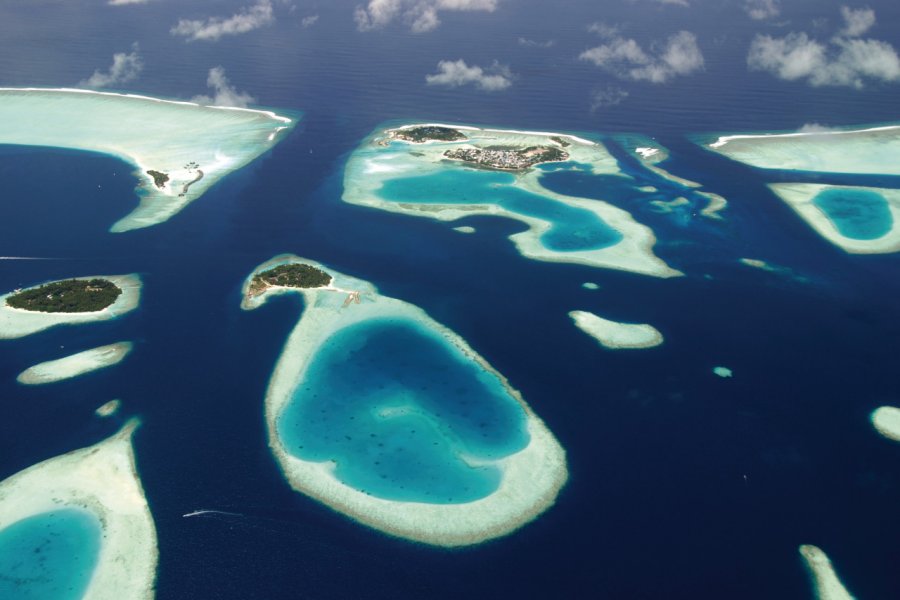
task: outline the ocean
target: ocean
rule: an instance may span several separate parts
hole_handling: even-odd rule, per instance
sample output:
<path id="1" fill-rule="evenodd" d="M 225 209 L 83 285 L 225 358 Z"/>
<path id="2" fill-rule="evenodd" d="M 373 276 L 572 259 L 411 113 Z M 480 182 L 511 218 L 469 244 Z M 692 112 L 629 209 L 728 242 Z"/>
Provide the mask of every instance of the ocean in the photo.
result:
<path id="1" fill-rule="evenodd" d="M 206 92 L 207 71 L 221 65 L 234 86 L 255 96 L 257 106 L 303 112 L 298 127 L 271 152 L 229 176 L 165 224 L 116 235 L 106 229 L 138 204 L 130 165 L 93 153 L 13 146 L 0 147 L 0 256 L 39 260 L 0 260 L 0 292 L 69 276 L 140 273 L 145 283 L 140 308 L 118 320 L 49 330 L 18 340 L 0 340 L 0 480 L 43 460 L 101 441 L 134 415 L 143 422 L 135 437 L 137 463 L 159 536 L 158 599 L 537 598 L 810 598 L 814 591 L 796 548 L 813 543 L 827 552 L 844 584 L 858 599 L 900 598 L 897 501 L 900 496 L 900 446 L 879 436 L 868 420 L 875 407 L 900 404 L 897 349 L 900 338 L 900 263 L 895 255 L 850 255 L 826 242 L 768 189 L 762 174 L 698 147 L 687 136 L 897 122 L 897 84 L 872 83 L 861 89 L 783 81 L 746 68 L 747 49 L 754 35 L 807 31 L 826 40 L 840 24 L 839 2 L 785 2 L 780 17 L 763 23 L 749 19 L 738 2 L 693 1 L 688 8 L 645 0 L 628 3 L 505 1 L 493 12 L 441 12 L 440 28 L 416 35 L 399 19 L 381 30 L 358 32 L 352 19 L 356 1 L 273 3 L 274 23 L 257 30 L 210 41 L 186 42 L 168 32 L 178 19 L 234 14 L 244 3 L 228 0 L 182 4 L 163 0 L 130 6 L 17 0 L 0 6 L 0 86 L 71 86 L 138 44 L 144 67 L 139 78 L 115 89 L 181 100 Z M 242 280 L 259 264 L 284 251 L 310 258 L 376 285 L 381 293 L 419 306 L 463 338 L 516 388 L 566 449 L 570 476 L 554 507 L 515 534 L 474 547 L 444 550 L 385 536 L 291 490 L 269 449 L 262 402 L 272 369 L 304 306 L 298 295 L 279 297 L 253 313 L 239 310 Z M 656 232 L 655 254 L 687 276 L 670 279 L 523 258 L 506 237 L 525 228 L 515 220 L 478 216 L 446 224 L 342 203 L 343 165 L 361 141 L 384 123 L 409 120 L 573 133 L 595 138 L 632 132 L 652 137 L 672 153 L 664 168 L 728 199 L 723 221 L 660 214 L 625 197 L 610 200 Z M 695 32 L 705 58 L 704 70 L 660 84 L 623 81 L 576 57 L 601 41 L 586 25 L 601 20 L 647 46 L 682 29 Z M 122 339 L 136 343 L 132 354 L 116 367 L 48 386 L 20 386 L 14 377 L 33 364 Z M 607 351 L 572 325 L 571 310 L 590 310 L 610 319 L 654 324 L 666 343 L 648 351 Z M 495 59 L 513 72 L 510 88 L 496 92 L 425 85 L 439 61 L 461 59 L 488 67 Z M 900 4 L 877 0 L 872 37 L 900 45 Z M 598 93 L 615 89 L 628 93 L 620 104 L 592 109 Z M 120 415 L 101 421 L 92 411 L 114 397 L 123 400 Z M 742 265 L 739 258 L 765 259 L 778 273 Z M 732 369 L 732 379 L 713 375 L 716 365 Z M 587 185 L 558 177 L 560 190 Z M 477 228 L 471 236 L 451 230 L 462 224 Z M 200 508 L 223 513 L 183 518 Z M 822 181 L 856 181 L 824 174 Z M 888 176 L 879 185 L 900 187 Z"/>

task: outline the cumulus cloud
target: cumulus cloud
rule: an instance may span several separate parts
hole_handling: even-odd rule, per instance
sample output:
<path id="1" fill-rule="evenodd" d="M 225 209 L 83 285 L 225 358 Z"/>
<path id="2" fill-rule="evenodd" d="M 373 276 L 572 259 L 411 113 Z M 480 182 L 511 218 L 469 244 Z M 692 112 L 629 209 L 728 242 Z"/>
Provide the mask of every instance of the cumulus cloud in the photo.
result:
<path id="1" fill-rule="evenodd" d="M 117 6 L 135 4 L 142 4 L 147 2 L 149 0 L 108 0 L 109 5 Z"/>
<path id="2" fill-rule="evenodd" d="M 850 37 L 858 37 L 864 34 L 875 25 L 876 21 L 874 10 L 868 8 L 855 10 L 845 6 L 841 6 L 841 13 L 845 23 L 845 27 L 841 31 L 839 35 Z"/>
<path id="3" fill-rule="evenodd" d="M 595 22 L 588 26 L 588 32 L 594 33 L 607 40 L 615 38 L 619 36 L 620 28 L 617 26 L 607 24 L 603 22 Z"/>
<path id="4" fill-rule="evenodd" d="M 651 53 L 646 52 L 634 39 L 615 37 L 603 45 L 584 51 L 579 58 L 592 63 L 623 79 L 656 83 L 663 83 L 675 77 L 693 73 L 704 68 L 704 59 L 694 34 L 687 31 L 680 31 L 667 39 L 661 46 Z"/>
<path id="5" fill-rule="evenodd" d="M 826 133 L 831 132 L 836 130 L 831 127 L 817 123 L 813 122 L 814 123 L 807 123 L 800 127 L 799 131 L 802 133 Z"/>
<path id="6" fill-rule="evenodd" d="M 686 7 L 690 5 L 688 0 L 654 0 L 657 2 L 662 4 L 666 4 L 677 5 Z"/>
<path id="7" fill-rule="evenodd" d="M 854 11 L 842 10 L 845 20 L 845 28 L 828 42 L 817 41 L 803 32 L 793 32 L 783 37 L 757 35 L 751 45 L 747 60 L 750 69 L 767 72 L 781 79 L 790 81 L 805 80 L 812 86 L 845 86 L 860 89 L 869 81 L 884 82 L 894 82 L 900 80 L 900 58 L 892 45 L 878 40 L 857 38 L 875 23 L 874 12 L 867 9 Z"/>
<path id="8" fill-rule="evenodd" d="M 439 61 L 437 73 L 426 76 L 427 85 L 440 85 L 452 87 L 457 87 L 472 84 L 482 90 L 491 92 L 504 90 L 512 85 L 512 75 L 508 67 L 500 64 L 495 61 L 491 67 L 486 69 L 476 65 L 469 66 L 463 59 L 455 61 Z"/>
<path id="9" fill-rule="evenodd" d="M 135 42 L 130 53 L 114 53 L 113 62 L 108 71 L 103 72 L 98 69 L 88 78 L 78 83 L 79 87 L 102 88 L 129 82 L 137 78 L 143 69 L 143 65 L 137 42 Z"/>
<path id="10" fill-rule="evenodd" d="M 240 107 L 247 107 L 248 105 L 256 102 L 255 98 L 245 92 L 239 92 L 230 82 L 225 73 L 225 68 L 218 66 L 211 69 L 208 74 L 207 85 L 214 92 L 214 96 L 202 95 L 193 97 L 190 101 L 205 105 Z"/>
<path id="11" fill-rule="evenodd" d="M 555 45 L 555 40 L 550 39 L 545 41 L 539 41 L 523 37 L 519 37 L 518 40 L 519 45 L 528 47 L 543 48 L 549 48 Z"/>
<path id="12" fill-rule="evenodd" d="M 319 14 L 315 15 L 305 16 L 301 21 L 302 28 L 308 28 L 317 23 L 319 19 Z"/>
<path id="13" fill-rule="evenodd" d="M 744 6 L 745 11 L 753 20 L 764 20 L 776 17 L 780 15 L 780 5 L 778 0 L 746 0 Z"/>
<path id="14" fill-rule="evenodd" d="M 218 40 L 221 36 L 242 34 L 270 24 L 274 21 L 273 10 L 271 0 L 259 0 L 256 4 L 245 8 L 228 18 L 218 17 L 211 17 L 205 20 L 198 20 L 180 19 L 176 25 L 169 30 L 172 35 L 184 37 L 189 41 L 203 40 L 212 41 Z"/>
<path id="15" fill-rule="evenodd" d="M 591 95 L 591 111 L 592 113 L 605 108 L 617 105 L 623 102 L 630 95 L 627 91 L 617 86 L 607 86 L 606 88 L 595 90 Z"/>
<path id="16" fill-rule="evenodd" d="M 493 12 L 497 7 L 499 0 L 369 0 L 366 6 L 358 5 L 354 13 L 354 19 L 359 31 L 367 31 L 384 27 L 399 17 L 416 33 L 422 33 L 430 31 L 438 27 L 440 23 L 439 12 L 444 11 L 472 11 Z"/>

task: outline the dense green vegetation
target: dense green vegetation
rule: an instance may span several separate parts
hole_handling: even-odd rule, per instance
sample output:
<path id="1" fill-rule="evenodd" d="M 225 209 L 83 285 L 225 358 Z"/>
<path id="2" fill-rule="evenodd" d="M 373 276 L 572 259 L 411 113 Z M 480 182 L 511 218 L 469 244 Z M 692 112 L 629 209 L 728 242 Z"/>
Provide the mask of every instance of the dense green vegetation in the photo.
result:
<path id="1" fill-rule="evenodd" d="M 570 146 L 570 143 L 561 137 L 559 136 L 552 136 L 548 139 L 557 143 L 564 148 Z"/>
<path id="2" fill-rule="evenodd" d="M 393 132 L 394 136 L 399 139 L 419 143 L 432 140 L 443 141 L 457 141 L 467 139 L 465 135 L 459 131 L 453 128 L 438 126 L 422 126 L 397 130 Z"/>
<path id="3" fill-rule="evenodd" d="M 113 304 L 123 291 L 111 281 L 99 278 L 89 279 L 75 279 L 53 282 L 16 293 L 6 299 L 6 303 L 10 307 L 32 311 L 55 313 L 74 313 L 99 311 Z"/>
<path id="4" fill-rule="evenodd" d="M 158 171 L 152 170 L 148 170 L 147 173 L 149 175 L 153 178 L 156 187 L 162 189 L 170 178 L 168 174 Z"/>
<path id="5" fill-rule="evenodd" d="M 255 295 L 260 293 L 270 286 L 275 286 L 299 288 L 314 288 L 326 286 L 331 283 L 332 277 L 324 271 L 307 264 L 292 263 L 290 264 L 280 265 L 272 269 L 256 274 L 251 282 L 249 293 Z"/>

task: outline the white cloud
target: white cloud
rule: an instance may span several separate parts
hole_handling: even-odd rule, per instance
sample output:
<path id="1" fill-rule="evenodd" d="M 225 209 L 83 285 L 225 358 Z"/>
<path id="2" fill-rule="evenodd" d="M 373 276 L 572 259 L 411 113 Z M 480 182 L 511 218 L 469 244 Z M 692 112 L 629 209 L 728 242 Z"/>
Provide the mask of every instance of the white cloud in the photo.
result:
<path id="1" fill-rule="evenodd" d="M 512 83 L 512 75 L 509 68 L 496 62 L 487 70 L 477 65 L 470 66 L 463 60 L 455 61 L 439 61 L 437 74 L 426 75 L 426 81 L 428 85 L 440 85 L 455 87 L 471 84 L 485 91 L 500 91 L 508 88 Z"/>
<path id="2" fill-rule="evenodd" d="M 109 5 L 117 6 L 135 4 L 142 4 L 147 2 L 149 0 L 108 0 Z"/>
<path id="3" fill-rule="evenodd" d="M 599 90 L 595 90 L 591 95 L 591 113 L 601 109 L 617 105 L 623 102 L 630 95 L 627 91 L 617 86 L 609 86 Z"/>
<path id="4" fill-rule="evenodd" d="M 615 37 L 603 45 L 585 51 L 578 57 L 606 70 L 623 79 L 656 83 L 663 83 L 679 75 L 687 75 L 702 69 L 704 65 L 704 59 L 694 34 L 687 31 L 681 31 L 671 36 L 654 54 L 647 53 L 634 39 Z"/>
<path id="5" fill-rule="evenodd" d="M 744 6 L 745 11 L 753 20 L 764 20 L 776 17 L 780 15 L 780 7 L 779 0 L 746 0 Z"/>
<path id="6" fill-rule="evenodd" d="M 494 12 L 500 0 L 369 0 L 366 6 L 358 5 L 354 13 L 354 18 L 359 31 L 367 31 L 384 27 L 400 16 L 413 32 L 420 33 L 431 31 L 440 25 L 439 12 L 444 11 L 471 11 Z"/>
<path id="7" fill-rule="evenodd" d="M 519 45 L 528 47 L 543 48 L 549 48 L 555 45 L 555 40 L 550 39 L 545 41 L 539 41 L 523 37 L 519 37 L 518 40 Z"/>
<path id="8" fill-rule="evenodd" d="M 224 68 L 220 66 L 210 69 L 207 80 L 207 86 L 211 88 L 214 92 L 214 96 L 201 95 L 193 97 L 191 101 L 204 105 L 226 106 L 237 107 L 244 107 L 256 102 L 255 98 L 245 92 L 238 92 L 226 76 Z"/>
<path id="9" fill-rule="evenodd" d="M 662 4 L 666 4 L 677 5 L 686 7 L 690 5 L 688 0 L 655 0 Z"/>
<path id="10" fill-rule="evenodd" d="M 823 43 L 811 38 L 805 33 L 793 32 L 781 38 L 758 34 L 751 45 L 747 61 L 750 69 L 767 72 L 787 81 L 805 80 L 812 86 L 841 86 L 862 88 L 867 81 L 894 82 L 900 80 L 900 58 L 892 45 L 877 39 L 857 39 L 875 23 L 874 12 L 867 9 L 854 11 L 843 7 L 842 12 L 845 22 L 845 28 L 828 42 Z"/>
<path id="11" fill-rule="evenodd" d="M 595 22 L 588 26 L 588 31 L 596 34 L 605 39 L 612 39 L 619 36 L 620 29 L 619 26 L 609 25 L 603 22 Z"/>
<path id="12" fill-rule="evenodd" d="M 301 21 L 302 27 L 307 28 L 317 23 L 319 19 L 319 14 L 315 15 L 305 16 Z"/>
<path id="13" fill-rule="evenodd" d="M 836 130 L 831 127 L 817 123 L 813 122 L 814 123 L 807 123 L 799 128 L 799 132 L 804 133 L 826 133 L 831 132 Z"/>
<path id="14" fill-rule="evenodd" d="M 130 82 L 138 77 L 143 68 L 143 64 L 137 42 L 134 42 L 131 53 L 114 53 L 113 62 L 108 71 L 102 72 L 98 69 L 88 78 L 78 83 L 79 87 L 102 88 L 118 84 Z"/>
<path id="15" fill-rule="evenodd" d="M 214 41 L 225 35 L 235 35 L 245 33 L 267 25 L 274 21 L 273 8 L 270 0 L 260 0 L 255 4 L 246 8 L 228 18 L 216 17 L 211 17 L 205 20 L 196 20 L 180 19 L 176 25 L 169 30 L 172 35 L 186 37 L 188 41 L 203 40 Z"/>
<path id="16" fill-rule="evenodd" d="M 874 10 L 868 8 L 855 10 L 845 6 L 841 6 L 841 13 L 845 23 L 845 27 L 841 30 L 840 35 L 848 37 L 858 37 L 864 34 L 875 25 L 876 20 Z"/>

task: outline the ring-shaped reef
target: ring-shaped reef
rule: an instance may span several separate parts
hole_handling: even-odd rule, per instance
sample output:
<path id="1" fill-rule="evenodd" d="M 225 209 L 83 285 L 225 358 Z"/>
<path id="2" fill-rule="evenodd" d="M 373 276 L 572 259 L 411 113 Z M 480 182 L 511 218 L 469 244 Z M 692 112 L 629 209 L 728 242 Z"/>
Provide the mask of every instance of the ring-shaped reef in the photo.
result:
<path id="1" fill-rule="evenodd" d="M 566 455 L 556 439 L 507 381 L 457 335 L 433 320 L 420 308 L 379 294 L 374 286 L 298 257 L 283 254 L 258 267 L 245 283 L 243 309 L 257 308 L 273 295 L 294 292 L 304 295 L 304 312 L 288 340 L 271 379 L 266 398 L 266 417 L 270 445 L 291 487 L 360 522 L 390 534 L 420 542 L 444 546 L 470 545 L 510 533 L 551 507 L 567 478 Z M 292 262 L 326 270 L 332 278 L 329 284 L 314 288 L 269 287 L 251 291 L 251 283 L 257 274 Z"/>
<path id="2" fill-rule="evenodd" d="M 787 204 L 808 224 L 826 240 L 850 253 L 890 253 L 900 251 L 900 190 L 893 189 L 801 183 L 769 184 L 773 192 Z"/>
<path id="3" fill-rule="evenodd" d="M 626 211 L 600 199 L 571 196 L 550 190 L 541 183 L 548 166 L 587 169 L 593 173 L 624 177 L 616 160 L 603 145 L 573 135 L 431 124 L 412 124 L 375 130 L 352 154 L 345 167 L 343 200 L 349 203 L 404 214 L 449 221 L 475 215 L 497 215 L 524 222 L 529 229 L 509 236 L 523 256 L 538 260 L 581 264 L 665 277 L 681 275 L 652 253 L 656 239 L 653 231 L 638 222 Z"/>
<path id="4" fill-rule="evenodd" d="M 172 101 L 137 95 L 72 89 L 0 88 L 0 144 L 10 144 L 54 147 L 97 152 L 117 157 L 135 166 L 140 204 L 133 212 L 113 225 L 110 231 L 119 232 L 146 227 L 164 222 L 200 196 L 226 175 L 246 165 L 273 147 L 296 123 L 297 119 L 262 110 L 200 105 L 192 102 Z"/>
<path id="5" fill-rule="evenodd" d="M 0 296 L 0 339 L 13 339 L 30 335 L 58 325 L 73 325 L 89 323 L 117 318 L 139 307 L 142 282 L 137 273 L 128 275 L 77 277 L 78 280 L 104 279 L 114 283 L 122 292 L 112 304 L 101 310 L 88 312 L 45 312 L 14 308 L 8 305 L 7 298 L 24 290 L 16 290 Z"/>
<path id="6" fill-rule="evenodd" d="M 0 598 L 11 598 L 68 600 L 124 598 L 146 600 L 153 598 L 158 554 L 155 526 L 136 470 L 132 442 L 136 421 L 131 421 L 117 434 L 98 444 L 43 461 L 0 482 Z"/>

